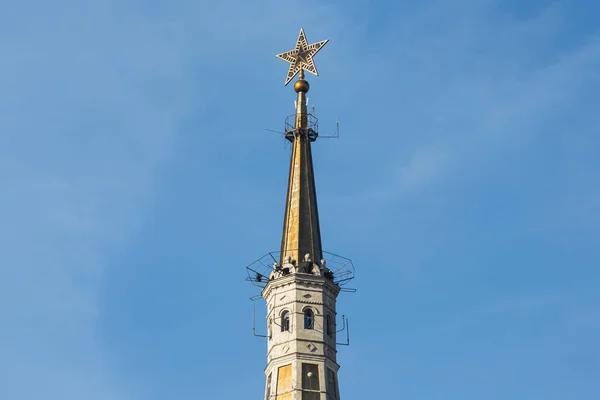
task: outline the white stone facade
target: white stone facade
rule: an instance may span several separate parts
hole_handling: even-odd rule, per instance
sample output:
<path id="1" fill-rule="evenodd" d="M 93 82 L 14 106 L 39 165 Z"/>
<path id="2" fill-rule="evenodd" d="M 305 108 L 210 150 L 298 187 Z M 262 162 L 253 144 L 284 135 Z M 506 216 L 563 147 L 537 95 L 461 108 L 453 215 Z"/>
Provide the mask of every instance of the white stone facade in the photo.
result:
<path id="1" fill-rule="evenodd" d="M 272 273 L 268 283 L 261 293 L 267 304 L 267 324 L 268 348 L 267 355 L 268 363 L 266 368 L 267 384 L 265 395 L 265 400 L 340 400 L 337 379 L 339 366 L 336 362 L 336 299 L 340 289 L 328 278 L 320 274 L 327 269 L 319 269 L 318 264 L 309 265 L 303 264 L 300 268 L 290 264 L 284 264 Z"/>

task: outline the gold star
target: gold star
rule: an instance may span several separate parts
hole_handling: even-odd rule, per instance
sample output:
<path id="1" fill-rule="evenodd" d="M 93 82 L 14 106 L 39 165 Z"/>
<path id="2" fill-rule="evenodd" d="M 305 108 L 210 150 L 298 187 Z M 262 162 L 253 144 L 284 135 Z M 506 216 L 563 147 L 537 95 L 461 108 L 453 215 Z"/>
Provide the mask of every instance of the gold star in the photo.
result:
<path id="1" fill-rule="evenodd" d="M 301 29 L 300 32 L 295 49 L 277 55 L 277 57 L 290 63 L 290 65 L 285 84 L 286 86 L 301 70 L 305 70 L 317 76 L 319 76 L 313 60 L 314 55 L 329 41 L 326 40 L 308 45 L 303 29 Z"/>

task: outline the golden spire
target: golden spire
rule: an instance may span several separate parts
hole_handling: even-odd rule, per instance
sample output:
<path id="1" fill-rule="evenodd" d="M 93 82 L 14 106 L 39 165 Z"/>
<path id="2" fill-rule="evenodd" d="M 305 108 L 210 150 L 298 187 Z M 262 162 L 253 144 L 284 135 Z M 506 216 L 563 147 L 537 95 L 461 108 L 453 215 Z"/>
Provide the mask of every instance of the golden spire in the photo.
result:
<path id="1" fill-rule="evenodd" d="M 281 248 L 281 263 L 285 261 L 288 256 L 293 260 L 300 262 L 304 260 L 305 256 L 309 255 L 313 262 L 319 263 L 322 258 L 322 252 L 316 192 L 311 149 L 311 142 L 317 138 L 316 125 L 309 123 L 309 115 L 306 108 L 306 94 L 309 89 L 309 84 L 304 79 L 304 69 L 318 76 L 312 57 L 326 44 L 327 40 L 308 45 L 303 29 L 301 29 L 295 49 L 278 55 L 278 57 L 291 63 L 285 85 L 299 73 L 299 79 L 294 85 L 294 89 L 297 93 L 296 110 L 294 128 L 286 131 L 286 136 L 292 143 L 292 149 Z"/>

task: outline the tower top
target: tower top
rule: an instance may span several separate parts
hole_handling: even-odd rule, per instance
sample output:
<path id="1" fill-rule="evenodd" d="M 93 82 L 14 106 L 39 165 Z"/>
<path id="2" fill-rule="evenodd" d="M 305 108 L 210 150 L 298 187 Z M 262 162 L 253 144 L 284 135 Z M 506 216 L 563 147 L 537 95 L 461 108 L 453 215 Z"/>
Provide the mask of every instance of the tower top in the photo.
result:
<path id="1" fill-rule="evenodd" d="M 279 254 L 270 253 L 246 267 L 249 281 L 262 288 L 260 296 L 253 296 L 252 300 L 262 297 L 266 302 L 267 334 L 255 335 L 267 338 L 267 364 L 265 371 L 267 378 L 265 400 L 319 399 L 340 400 L 337 376 L 339 367 L 336 356 L 338 344 L 349 345 L 348 322 L 342 315 L 343 329 L 336 329 L 336 297 L 344 290 L 343 285 L 354 278 L 354 268 L 350 260 L 322 251 L 311 143 L 318 138 L 318 123 L 316 118 L 307 112 L 307 93 L 310 86 L 304 78 L 305 70 L 318 75 L 313 59 L 314 55 L 326 44 L 327 40 L 309 45 L 301 28 L 295 49 L 276 56 L 290 63 L 285 86 L 297 75 L 300 77 L 293 86 L 296 93 L 295 114 L 286 118 L 284 137 L 292 143 L 281 247 Z M 346 343 L 338 343 L 336 334 L 346 330 Z"/>
<path id="2" fill-rule="evenodd" d="M 313 58 L 316 54 L 329 40 L 326 40 L 315 43 L 309 45 L 304 32 L 302 28 L 301 28 L 295 48 L 289 51 L 277 55 L 275 56 L 286 61 L 290 64 L 285 84 L 286 85 L 300 72 L 300 82 L 304 81 L 304 75 L 303 71 L 305 70 L 317 76 L 318 74 Z M 300 88 L 296 88 L 300 85 L 295 85 L 295 90 L 298 92 Z M 308 85 L 306 85 L 306 91 L 308 91 Z"/>
<path id="3" fill-rule="evenodd" d="M 247 280 L 264 289 L 269 283 L 291 274 L 322 276 L 343 291 L 354 292 L 354 289 L 340 288 L 354 278 L 354 266 L 349 259 L 324 251 L 322 247 L 311 143 L 318 139 L 318 122 L 316 117 L 307 111 L 307 93 L 310 87 L 304 76 L 306 70 L 317 76 L 318 74 L 313 58 L 329 40 L 324 40 L 309 45 L 303 29 L 301 29 L 294 49 L 275 55 L 290 64 L 285 83 L 286 87 L 297 74 L 299 79 L 294 83 L 294 89 L 297 94 L 295 105 L 295 114 L 286 117 L 284 137 L 292 144 L 282 236 L 280 251 L 269 253 L 246 267 L 248 275 Z"/>
<path id="4" fill-rule="evenodd" d="M 290 63 L 286 81 L 286 85 L 299 73 L 299 80 L 293 85 L 297 95 L 295 121 L 293 129 L 286 129 L 286 138 L 292 142 L 292 150 L 289 179 L 281 247 L 281 256 L 280 260 L 282 264 L 288 260 L 296 262 L 300 262 L 305 259 L 320 263 L 323 255 L 322 251 L 317 202 L 311 147 L 311 142 L 317 139 L 316 125 L 311 125 L 306 107 L 306 94 L 309 89 L 309 84 L 304 79 L 304 69 L 318 76 L 313 59 L 314 55 L 326 44 L 327 40 L 308 45 L 303 29 L 301 28 L 295 49 L 276 56 Z"/>

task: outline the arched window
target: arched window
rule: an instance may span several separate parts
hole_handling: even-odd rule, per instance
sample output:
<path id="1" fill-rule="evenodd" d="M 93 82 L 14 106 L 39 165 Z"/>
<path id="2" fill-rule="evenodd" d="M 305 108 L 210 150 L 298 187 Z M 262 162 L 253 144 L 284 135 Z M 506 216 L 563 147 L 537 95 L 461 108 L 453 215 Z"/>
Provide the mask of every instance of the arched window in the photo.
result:
<path id="1" fill-rule="evenodd" d="M 314 315 L 313 311 L 309 308 L 308 308 L 304 310 L 304 328 L 307 329 L 313 329 L 314 327 Z"/>
<path id="2" fill-rule="evenodd" d="M 333 332 L 333 328 L 332 319 L 330 314 L 327 314 L 326 317 L 326 331 L 327 335 L 332 336 Z"/>
<path id="3" fill-rule="evenodd" d="M 272 325 L 273 319 L 271 318 L 269 318 L 268 327 L 268 339 L 270 340 L 272 337 Z"/>
<path id="4" fill-rule="evenodd" d="M 290 329 L 290 316 L 288 311 L 284 311 L 281 315 L 281 331 L 289 331 Z"/>

